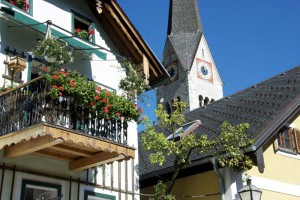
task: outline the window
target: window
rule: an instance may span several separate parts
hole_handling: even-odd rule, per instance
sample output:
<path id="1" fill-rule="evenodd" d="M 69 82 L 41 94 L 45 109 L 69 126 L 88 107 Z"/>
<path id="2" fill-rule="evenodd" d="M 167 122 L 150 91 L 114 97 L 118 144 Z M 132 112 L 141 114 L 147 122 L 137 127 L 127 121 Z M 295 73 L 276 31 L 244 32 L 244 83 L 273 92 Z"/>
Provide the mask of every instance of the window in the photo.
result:
<path id="1" fill-rule="evenodd" d="M 28 180 L 24 179 L 23 181 L 22 179 L 21 198 L 19 199 L 24 200 L 34 199 L 33 200 L 37 199 L 41 200 L 41 199 L 45 200 L 56 199 L 61 199 L 62 196 L 61 191 L 61 185 L 54 184 L 36 181 Z"/>
<path id="2" fill-rule="evenodd" d="M 73 14 L 73 29 L 75 34 L 79 37 L 87 40 L 91 42 L 94 42 L 94 25 L 93 21 L 73 11 L 72 10 Z"/>
<path id="3" fill-rule="evenodd" d="M 278 142 L 279 148 L 282 149 L 287 150 L 292 152 L 296 152 L 296 147 L 295 136 L 294 132 L 292 128 L 285 128 L 279 133 Z"/>
<path id="4" fill-rule="evenodd" d="M 33 13 L 32 12 L 31 10 L 32 4 L 32 0 L 6 0 L 2 2 L 6 2 L 6 4 L 18 9 L 29 14 Z"/>
<path id="5" fill-rule="evenodd" d="M 167 102 L 166 101 L 165 106 L 166 110 L 169 115 L 171 114 L 171 108 L 169 103 Z"/>
<path id="6" fill-rule="evenodd" d="M 205 97 L 204 101 L 204 105 L 210 104 L 209 103 L 209 98 L 207 97 Z"/>
<path id="7" fill-rule="evenodd" d="M 202 107 L 204 104 L 203 100 L 203 96 L 201 95 L 199 95 L 199 107 Z"/>
<path id="8" fill-rule="evenodd" d="M 84 194 L 84 200 L 116 200 L 116 197 L 114 196 L 103 194 L 98 193 L 90 191 L 85 191 Z"/>

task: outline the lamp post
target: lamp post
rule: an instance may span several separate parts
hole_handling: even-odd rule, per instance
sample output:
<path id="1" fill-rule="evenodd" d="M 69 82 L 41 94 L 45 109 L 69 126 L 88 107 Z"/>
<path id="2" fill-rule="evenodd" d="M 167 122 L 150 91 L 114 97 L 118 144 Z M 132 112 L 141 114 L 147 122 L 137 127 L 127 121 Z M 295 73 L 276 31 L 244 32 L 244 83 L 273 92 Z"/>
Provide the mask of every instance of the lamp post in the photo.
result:
<path id="1" fill-rule="evenodd" d="M 240 196 L 241 200 L 259 200 L 261 199 L 262 191 L 255 186 L 251 184 L 251 179 L 248 179 L 247 181 L 247 185 L 243 186 L 239 192 L 238 192 Z"/>

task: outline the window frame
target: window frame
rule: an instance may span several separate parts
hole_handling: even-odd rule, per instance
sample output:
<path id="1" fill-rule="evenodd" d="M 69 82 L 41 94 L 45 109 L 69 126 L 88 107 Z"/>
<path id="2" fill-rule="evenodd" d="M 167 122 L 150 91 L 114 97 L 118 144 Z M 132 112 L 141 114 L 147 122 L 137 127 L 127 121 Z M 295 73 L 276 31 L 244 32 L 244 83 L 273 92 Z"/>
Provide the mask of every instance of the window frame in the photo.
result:
<path id="1" fill-rule="evenodd" d="M 294 129 L 290 127 L 288 127 L 281 130 L 278 135 L 278 149 L 280 150 L 288 153 L 297 154 L 297 148 L 296 139 L 294 131 Z M 287 141 L 289 142 L 290 148 L 287 147 Z M 288 137 L 285 136 L 286 132 L 288 135 Z"/>
<path id="2" fill-rule="evenodd" d="M 11 9 L 13 8 L 17 10 L 23 12 L 21 13 L 27 14 L 31 16 L 33 15 L 33 0 L 27 0 L 27 3 L 28 1 L 30 8 L 29 6 L 29 11 L 25 11 L 22 9 L 18 7 L 13 5 L 5 0 L 0 0 L 0 3 L 2 3 L 7 6 Z"/>
<path id="3" fill-rule="evenodd" d="M 75 20 L 81 21 L 81 23 L 83 23 L 90 27 L 87 31 L 88 33 L 91 29 L 92 30 L 95 32 L 95 25 L 94 21 L 77 12 L 73 10 L 71 10 L 72 16 L 72 23 L 71 21 L 72 28 L 72 32 L 76 35 L 75 31 L 76 29 L 75 24 Z M 90 42 L 95 43 L 95 34 L 92 34 L 88 39 L 86 38 L 77 37 L 79 38 Z"/>
<path id="4" fill-rule="evenodd" d="M 22 179 L 21 193 L 20 200 L 25 200 L 26 188 L 27 185 L 32 185 L 34 186 L 47 188 L 56 189 L 57 191 L 57 195 L 60 196 L 62 195 L 62 186 L 58 184 L 56 184 L 45 182 L 38 181 L 26 179 Z"/>
<path id="5" fill-rule="evenodd" d="M 116 197 L 114 196 L 105 194 L 99 193 L 92 191 L 85 190 L 84 193 L 84 200 L 88 200 L 88 196 L 90 196 L 102 198 L 109 200 L 116 200 Z"/>

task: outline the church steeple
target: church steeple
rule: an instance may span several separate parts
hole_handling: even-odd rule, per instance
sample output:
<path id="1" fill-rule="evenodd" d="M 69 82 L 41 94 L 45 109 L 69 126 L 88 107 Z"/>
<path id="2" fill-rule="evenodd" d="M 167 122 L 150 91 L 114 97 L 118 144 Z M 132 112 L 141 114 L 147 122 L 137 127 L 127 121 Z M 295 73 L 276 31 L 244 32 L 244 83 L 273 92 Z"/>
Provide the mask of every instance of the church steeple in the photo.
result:
<path id="1" fill-rule="evenodd" d="M 166 34 L 171 35 L 183 33 L 196 33 L 201 34 L 203 31 L 201 20 L 198 7 L 198 1 L 196 0 L 172 0 L 170 1 L 169 10 L 168 33 Z"/>
<path id="2" fill-rule="evenodd" d="M 167 36 L 172 44 L 174 50 L 178 57 L 180 62 L 185 70 L 186 71 L 190 70 L 192 66 L 193 60 L 199 44 L 203 30 L 199 12 L 197 0 L 170 0 L 169 12 L 168 29 Z M 166 43 L 163 59 L 163 63 L 169 63 L 169 56 L 167 52 L 169 47 Z"/>
<path id="3" fill-rule="evenodd" d="M 203 32 L 203 31 L 198 4 L 198 0 L 170 0 L 168 26 L 167 36 L 164 49 L 162 62 L 170 74 L 170 80 L 164 82 L 164 84 L 157 89 L 157 99 L 164 103 L 165 108 L 168 112 L 172 112 L 172 102 L 176 99 L 186 102 L 189 106 L 185 112 L 188 112 L 210 103 L 223 97 L 222 81 L 216 66 Z"/>

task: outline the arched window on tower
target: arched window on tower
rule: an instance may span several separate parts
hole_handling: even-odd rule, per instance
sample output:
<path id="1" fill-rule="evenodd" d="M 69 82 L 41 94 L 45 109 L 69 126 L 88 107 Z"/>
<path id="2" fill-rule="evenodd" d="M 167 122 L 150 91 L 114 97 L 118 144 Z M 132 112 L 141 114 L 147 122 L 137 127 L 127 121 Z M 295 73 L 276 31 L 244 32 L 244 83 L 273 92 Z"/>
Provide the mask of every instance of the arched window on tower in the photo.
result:
<path id="1" fill-rule="evenodd" d="M 209 102 L 209 98 L 207 97 L 205 97 L 204 101 L 204 105 L 207 105 Z"/>
<path id="2" fill-rule="evenodd" d="M 172 99 L 171 102 L 171 112 L 173 113 L 175 109 L 174 106 L 174 99 Z"/>
<path id="3" fill-rule="evenodd" d="M 203 100 L 203 96 L 201 95 L 199 95 L 199 107 L 202 107 L 204 104 Z"/>
<path id="4" fill-rule="evenodd" d="M 165 106 L 166 111 L 170 116 L 171 112 L 171 108 L 169 103 L 167 102 L 166 101 Z"/>

